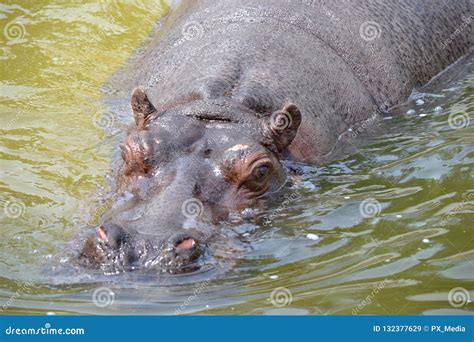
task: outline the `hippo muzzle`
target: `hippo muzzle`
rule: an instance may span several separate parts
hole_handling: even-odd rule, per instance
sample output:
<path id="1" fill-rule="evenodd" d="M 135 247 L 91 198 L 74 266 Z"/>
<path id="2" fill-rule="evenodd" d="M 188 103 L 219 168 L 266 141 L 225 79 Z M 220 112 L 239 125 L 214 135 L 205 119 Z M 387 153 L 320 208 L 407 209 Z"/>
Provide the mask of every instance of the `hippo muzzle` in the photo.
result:
<path id="1" fill-rule="evenodd" d="M 96 228 L 96 236 L 88 238 L 80 255 L 81 264 L 98 266 L 106 273 L 117 273 L 134 270 L 147 270 L 159 273 L 181 273 L 193 271 L 199 268 L 198 261 L 204 254 L 205 244 L 195 233 L 179 232 L 162 240 L 126 229 L 116 224 L 105 224 Z"/>

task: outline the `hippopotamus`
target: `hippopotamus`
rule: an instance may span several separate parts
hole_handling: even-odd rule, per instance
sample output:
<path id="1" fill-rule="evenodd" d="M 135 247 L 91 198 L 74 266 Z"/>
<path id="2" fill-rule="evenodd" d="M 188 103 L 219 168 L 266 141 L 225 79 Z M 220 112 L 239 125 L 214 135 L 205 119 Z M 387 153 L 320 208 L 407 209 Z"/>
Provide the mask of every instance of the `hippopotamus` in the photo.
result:
<path id="1" fill-rule="evenodd" d="M 208 242 L 218 237 L 222 226 L 231 224 L 229 217 L 242 214 L 249 208 L 258 209 L 266 206 L 274 196 L 288 188 L 291 162 L 319 165 L 335 157 L 353 139 L 347 133 L 375 116 L 382 116 L 407 99 L 411 91 L 423 85 L 471 50 L 471 6 L 469 0 L 392 0 L 342 1 L 308 0 L 199 0 L 180 2 L 133 58 L 115 86 L 129 93 L 131 123 L 121 143 L 121 161 L 116 169 L 114 204 L 82 248 L 79 258 L 84 265 L 103 268 L 112 267 L 121 270 L 142 269 L 174 273 L 197 270 L 212 253 Z"/>

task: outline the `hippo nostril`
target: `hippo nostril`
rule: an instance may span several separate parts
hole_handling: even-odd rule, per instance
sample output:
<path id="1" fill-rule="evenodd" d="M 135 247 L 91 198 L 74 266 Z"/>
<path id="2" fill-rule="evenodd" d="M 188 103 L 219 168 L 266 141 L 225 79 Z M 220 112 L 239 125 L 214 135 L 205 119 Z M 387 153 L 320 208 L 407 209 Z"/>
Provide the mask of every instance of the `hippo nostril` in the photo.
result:
<path id="1" fill-rule="evenodd" d="M 175 245 L 175 248 L 178 250 L 187 250 L 192 248 L 196 245 L 196 241 L 192 238 L 187 238 L 182 240 Z"/>
<path id="2" fill-rule="evenodd" d="M 197 237 L 193 236 L 188 232 L 182 232 L 175 235 L 171 236 L 165 241 L 160 249 L 160 253 L 157 259 L 155 259 L 160 266 L 162 271 L 173 273 L 189 272 L 199 268 L 200 262 L 198 261 L 203 254 L 203 243 Z"/>
<path id="3" fill-rule="evenodd" d="M 130 233 L 123 228 L 115 224 L 104 224 L 96 228 L 96 233 L 100 241 L 104 242 L 110 247 L 114 248 L 118 248 L 131 238 Z"/>
<path id="4" fill-rule="evenodd" d="M 105 227 L 101 226 L 100 226 L 96 228 L 96 232 L 98 237 L 103 240 L 106 241 L 108 240 L 107 235 L 107 233 Z"/>

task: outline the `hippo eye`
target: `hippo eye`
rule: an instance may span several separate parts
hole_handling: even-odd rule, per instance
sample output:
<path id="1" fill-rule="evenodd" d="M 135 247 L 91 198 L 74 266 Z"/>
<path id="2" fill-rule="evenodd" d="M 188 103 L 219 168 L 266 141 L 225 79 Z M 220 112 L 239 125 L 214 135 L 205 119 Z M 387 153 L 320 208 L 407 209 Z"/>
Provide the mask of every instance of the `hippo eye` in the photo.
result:
<path id="1" fill-rule="evenodd" d="M 255 167 L 254 167 L 250 175 L 244 183 L 246 188 L 252 192 L 258 194 L 266 191 L 271 169 L 272 171 L 271 164 L 263 163 Z"/>
<path id="2" fill-rule="evenodd" d="M 257 182 L 259 182 L 264 181 L 267 177 L 269 173 L 270 168 L 269 165 L 268 165 L 264 164 L 266 165 L 261 165 L 255 168 L 254 169 L 252 172 L 252 179 Z"/>

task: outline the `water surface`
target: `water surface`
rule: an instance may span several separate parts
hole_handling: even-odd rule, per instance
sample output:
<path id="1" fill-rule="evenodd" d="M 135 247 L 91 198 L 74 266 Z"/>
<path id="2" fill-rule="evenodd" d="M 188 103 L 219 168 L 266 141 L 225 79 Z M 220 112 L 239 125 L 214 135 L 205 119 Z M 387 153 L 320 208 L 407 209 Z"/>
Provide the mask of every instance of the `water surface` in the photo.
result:
<path id="1" fill-rule="evenodd" d="M 198 274 L 178 276 L 112 275 L 99 277 L 93 274 L 47 276 L 44 270 L 58 261 L 57 257 L 78 231 L 78 226 L 94 223 L 106 204 L 100 201 L 102 193 L 107 193 L 107 176 L 117 136 L 123 131 L 124 123 L 108 112 L 101 100 L 116 91 L 107 82 L 151 31 L 156 20 L 165 14 L 167 6 L 163 1 L 132 2 L 110 1 L 100 3 L 28 1 L 21 4 L 0 4 L 0 105 L 1 129 L 0 160 L 1 170 L 0 309 L 17 314 L 43 313 L 150 314 L 201 313 L 224 314 L 467 314 L 474 307 L 463 298 L 473 298 L 474 260 L 473 208 L 474 204 L 473 169 L 474 157 L 472 115 L 474 104 L 474 71 L 472 59 L 439 81 L 415 94 L 410 102 L 382 120 L 382 134 L 356 150 L 350 157 L 317 167 L 303 167 L 293 178 L 293 189 L 281 198 L 281 204 L 263 213 L 263 225 L 243 223 L 233 229 L 234 250 L 231 263 L 223 251 L 220 262 Z M 448 294 L 457 288 L 461 300 L 448 302 Z"/>

